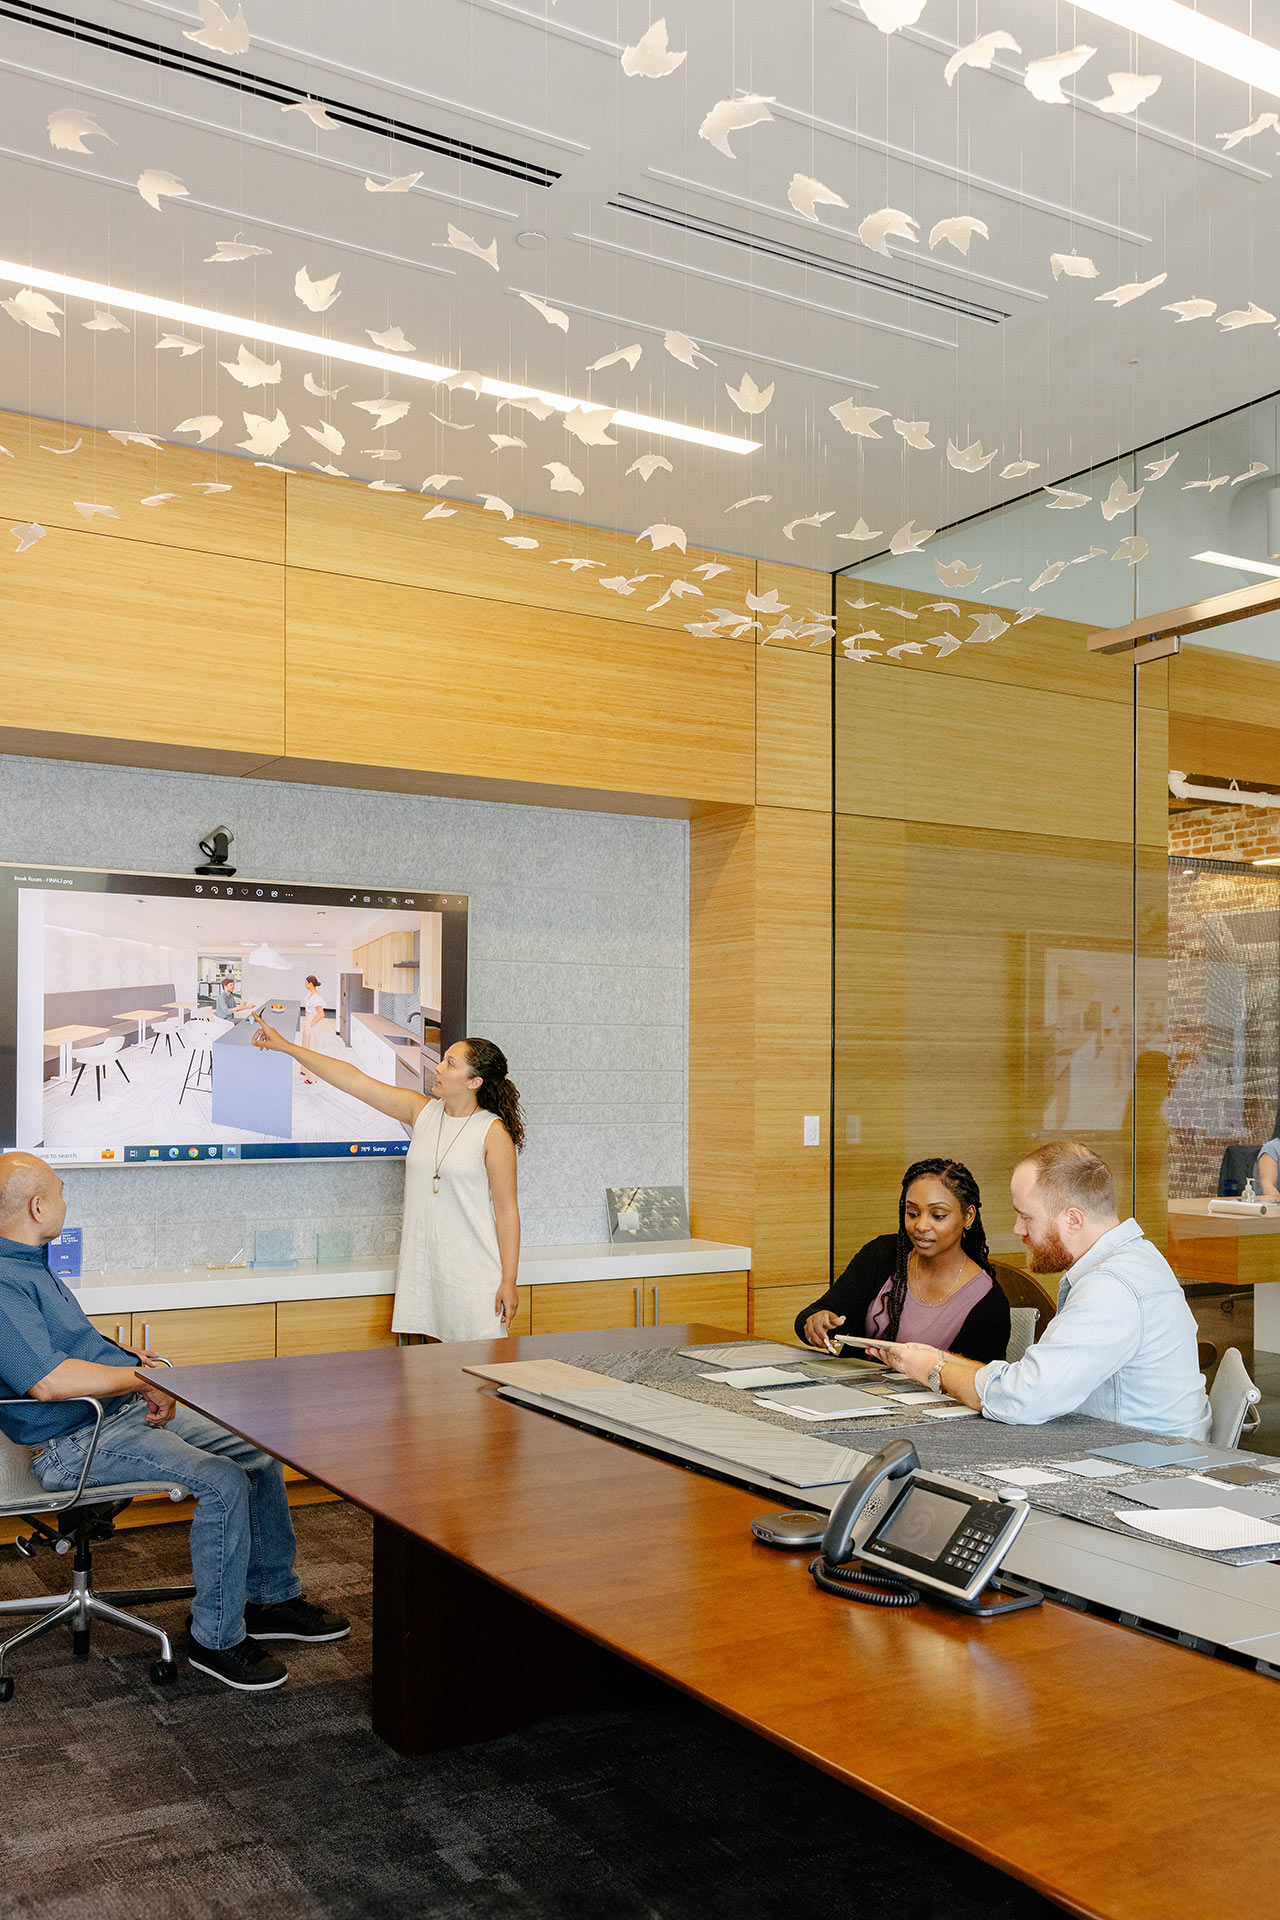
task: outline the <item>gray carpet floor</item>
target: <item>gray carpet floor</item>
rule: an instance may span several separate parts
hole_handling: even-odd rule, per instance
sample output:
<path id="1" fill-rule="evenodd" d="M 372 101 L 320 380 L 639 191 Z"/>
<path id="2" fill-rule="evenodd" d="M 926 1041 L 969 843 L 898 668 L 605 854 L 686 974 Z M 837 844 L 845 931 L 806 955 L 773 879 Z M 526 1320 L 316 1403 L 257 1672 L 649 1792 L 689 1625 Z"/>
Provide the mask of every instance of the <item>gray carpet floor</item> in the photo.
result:
<path id="1" fill-rule="evenodd" d="M 291 1670 L 287 1687 L 257 1699 L 235 1694 L 184 1666 L 176 1688 L 152 1688 L 144 1643 L 97 1628 L 89 1662 L 74 1661 L 66 1634 L 50 1635 L 14 1657 L 15 1700 L 0 1709 L 0 1914 L 7 1920 L 537 1920 L 728 1920 L 1047 1920 L 1059 1911 L 1036 1894 L 708 1712 L 677 1698 L 644 1710 L 554 1718 L 510 1737 L 437 1756 L 403 1761 L 373 1735 L 369 1718 L 371 1528 L 365 1515 L 345 1505 L 321 1505 L 298 1512 L 299 1565 L 308 1593 L 351 1614 L 354 1630 L 346 1643 L 285 1651 Z M 180 1583 L 189 1577 L 184 1526 L 123 1532 L 94 1556 L 99 1587 Z M 65 1586 L 65 1563 L 48 1552 L 30 1564 L 0 1547 L 0 1599 Z M 186 1605 L 148 1610 L 173 1634 L 180 1630 Z"/>

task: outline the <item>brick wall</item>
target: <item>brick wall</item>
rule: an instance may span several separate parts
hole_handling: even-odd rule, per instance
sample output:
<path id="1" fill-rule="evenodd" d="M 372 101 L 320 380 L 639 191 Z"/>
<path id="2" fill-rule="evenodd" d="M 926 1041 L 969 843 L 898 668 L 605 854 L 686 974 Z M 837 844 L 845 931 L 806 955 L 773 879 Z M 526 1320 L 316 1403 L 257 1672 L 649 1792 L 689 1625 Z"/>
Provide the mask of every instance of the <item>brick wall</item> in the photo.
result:
<path id="1" fill-rule="evenodd" d="M 1171 857 L 1191 857 L 1245 861 L 1268 857 L 1280 858 L 1280 810 L 1257 808 L 1239 805 L 1210 806 L 1171 813 L 1169 824 L 1169 851 Z"/>

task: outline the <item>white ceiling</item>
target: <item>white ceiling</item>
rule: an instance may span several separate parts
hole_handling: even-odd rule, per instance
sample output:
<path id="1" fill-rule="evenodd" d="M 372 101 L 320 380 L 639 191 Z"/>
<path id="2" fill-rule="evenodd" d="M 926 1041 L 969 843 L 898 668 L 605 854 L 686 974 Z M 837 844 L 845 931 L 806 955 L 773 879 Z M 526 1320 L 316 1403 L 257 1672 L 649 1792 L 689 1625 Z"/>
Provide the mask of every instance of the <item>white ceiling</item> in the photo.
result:
<path id="1" fill-rule="evenodd" d="M 764 441 L 747 457 L 616 429 L 617 448 L 580 446 L 561 424 L 392 375 L 391 392 L 414 402 L 409 417 L 379 434 L 350 403 L 382 391 L 380 375 L 286 350 L 281 385 L 246 392 L 218 366 L 236 350 L 224 335 L 187 360 L 153 347 L 165 324 L 126 315 L 131 334 L 84 332 L 87 306 L 70 300 L 62 339 L 29 332 L 0 314 L 0 402 L 61 421 L 170 433 L 185 416 L 220 413 L 218 447 L 235 456 L 243 411 L 284 411 L 294 432 L 277 459 L 303 468 L 325 456 L 300 428 L 330 418 L 347 437 L 344 471 L 419 487 L 430 473 L 459 473 L 452 494 L 498 493 L 519 510 L 636 531 L 659 519 L 684 526 L 691 544 L 837 568 L 867 550 L 837 539 L 862 514 L 873 528 L 944 525 L 1280 386 L 1280 342 L 1269 325 L 1221 333 L 1212 319 L 1179 325 L 1160 303 L 1193 295 L 1280 312 L 1280 261 L 1273 243 L 1280 142 L 1272 131 L 1223 152 L 1215 137 L 1279 103 L 1071 8 L 1017 0 L 978 20 L 974 0 L 928 0 L 917 27 L 884 37 L 850 0 L 708 0 L 667 6 L 670 43 L 689 57 L 668 79 L 626 78 L 618 53 L 650 24 L 648 4 L 591 0 L 366 0 L 244 0 L 253 44 L 225 64 L 560 171 L 545 188 L 344 126 L 325 133 L 277 104 L 0 18 L 0 257 L 349 340 L 399 324 L 421 358 Z M 619 192 L 888 278 L 923 295 L 976 302 L 1004 317 L 995 324 L 609 208 Z M 162 0 L 75 0 L 76 15 L 178 49 L 196 10 Z M 1067 87 L 1077 105 L 1042 105 L 1020 84 L 1024 62 L 1083 40 L 1099 51 Z M 849 437 L 827 410 L 846 397 L 929 422 L 936 451 L 911 451 L 883 419 L 878 440 Z M 697 136 L 703 115 L 737 90 L 776 96 L 773 121 L 732 135 L 733 160 Z M 920 220 L 921 240 L 881 259 L 855 238 L 862 217 L 889 204 Z M 53 151 L 45 127 L 51 110 L 79 105 L 115 137 L 86 155 Z M 999 23 L 1024 50 L 944 84 L 948 52 Z M 1164 79 L 1135 121 L 1098 113 L 1108 73 L 1135 69 Z M 810 224 L 786 203 L 793 173 L 815 175 L 850 203 Z M 297 268 L 340 276 L 341 298 L 326 315 L 310 314 L 292 292 Z M 935 221 L 968 212 L 988 224 L 967 258 L 926 238 Z M 135 192 L 143 168 L 169 169 L 190 189 L 155 213 Z M 767 411 L 748 419 L 724 391 L 746 372 L 777 391 Z M 943 458 L 947 439 L 1002 450 L 984 473 L 955 472 Z M 496 236 L 501 271 L 443 245 L 448 220 L 486 244 Z M 1121 310 L 1095 301 L 1097 291 L 1166 272 L 1166 284 Z M 662 350 L 666 328 L 691 334 L 718 364 L 688 369 Z M 1097 262 L 1097 280 L 1052 279 L 1048 255 L 1076 250 Z M 204 264 L 215 243 L 239 235 L 271 254 L 234 265 Z M 589 361 L 633 340 L 645 349 L 638 366 L 587 374 Z M 624 471 L 640 452 L 663 449 L 676 470 L 644 482 Z M 563 461 L 586 482 L 582 497 L 551 491 L 544 461 Z M 370 195 L 363 180 L 423 170 L 411 193 Z M 1205 11 L 1248 31 L 1249 0 L 1206 0 Z M 516 297 L 523 288 L 568 314 L 567 336 Z M 327 403 L 303 392 L 307 368 L 347 392 Z M 999 467 L 1021 455 L 1041 463 L 1033 477 L 1000 481 Z M 784 522 L 829 510 L 833 518 L 784 539 Z M 528 449 L 491 450 L 492 430 L 520 435 Z M 729 513 L 732 501 L 765 492 L 773 501 Z"/>
<path id="2" fill-rule="evenodd" d="M 417 914 L 231 900 L 195 900 L 161 896 L 132 896 L 56 893 L 41 893 L 45 924 L 157 945 L 219 953 L 233 953 L 267 940 L 275 949 L 305 955 L 307 951 L 328 952 L 362 944 L 396 930 L 418 931 L 423 917 Z M 320 940 L 324 947 L 309 950 L 308 942 Z"/>

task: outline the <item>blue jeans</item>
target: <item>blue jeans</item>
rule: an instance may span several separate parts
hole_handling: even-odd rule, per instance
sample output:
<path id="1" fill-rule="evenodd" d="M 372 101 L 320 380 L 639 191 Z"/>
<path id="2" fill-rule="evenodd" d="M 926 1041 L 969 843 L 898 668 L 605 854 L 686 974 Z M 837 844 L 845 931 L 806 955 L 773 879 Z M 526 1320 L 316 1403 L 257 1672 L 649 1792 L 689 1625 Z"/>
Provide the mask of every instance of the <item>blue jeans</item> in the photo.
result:
<path id="1" fill-rule="evenodd" d="M 202 1646 L 220 1651 L 233 1647 L 244 1637 L 244 1603 L 276 1605 L 301 1593 L 301 1583 L 294 1570 L 295 1541 L 280 1462 L 182 1405 L 165 1428 L 146 1426 L 147 1404 L 138 1398 L 103 1421 L 87 1486 L 170 1479 L 188 1488 L 198 1501 L 189 1532 L 195 1594 L 192 1611 L 192 1634 Z M 46 1492 L 67 1491 L 77 1486 L 92 1431 L 92 1421 L 49 1442 L 32 1466 Z"/>

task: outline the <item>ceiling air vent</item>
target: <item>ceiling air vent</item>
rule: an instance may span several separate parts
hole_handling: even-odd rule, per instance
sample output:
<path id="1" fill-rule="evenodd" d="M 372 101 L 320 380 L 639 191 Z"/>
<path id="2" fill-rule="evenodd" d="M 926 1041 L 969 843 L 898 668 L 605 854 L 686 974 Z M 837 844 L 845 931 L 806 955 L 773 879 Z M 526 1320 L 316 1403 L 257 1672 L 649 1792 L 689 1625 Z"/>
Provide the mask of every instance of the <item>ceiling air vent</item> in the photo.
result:
<path id="1" fill-rule="evenodd" d="M 817 272 L 984 324 L 998 325 L 1010 317 L 1008 313 L 964 297 L 907 282 L 871 267 L 855 266 L 789 242 L 747 232 L 724 223 L 678 210 L 624 192 L 606 203 L 611 208 L 662 225 L 808 270 Z"/>
<path id="2" fill-rule="evenodd" d="M 193 76 L 231 91 L 287 106 L 300 97 L 297 89 L 208 57 L 191 48 L 175 48 L 65 14 L 30 0 L 0 0 L 0 17 L 152 66 Z M 561 177 L 559 171 L 309 91 L 306 96 L 320 105 L 340 124 L 422 151 L 457 160 L 486 171 L 518 179 L 530 185 L 549 187 Z"/>

